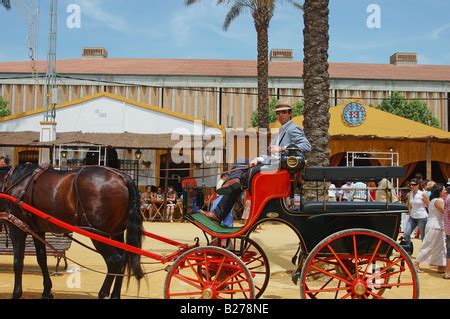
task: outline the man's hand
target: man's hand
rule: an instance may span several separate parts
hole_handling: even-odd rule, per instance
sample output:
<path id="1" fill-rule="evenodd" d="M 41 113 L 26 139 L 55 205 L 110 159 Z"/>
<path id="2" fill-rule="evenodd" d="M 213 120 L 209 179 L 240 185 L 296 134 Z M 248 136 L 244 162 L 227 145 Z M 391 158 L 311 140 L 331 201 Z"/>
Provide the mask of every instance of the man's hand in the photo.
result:
<path id="1" fill-rule="evenodd" d="M 279 146 L 271 145 L 269 148 L 270 153 L 279 153 L 285 150 L 285 147 L 281 146 Z"/>
<path id="2" fill-rule="evenodd" d="M 258 160 L 259 159 L 255 158 L 250 162 L 250 166 L 253 167 L 257 165 L 258 164 Z"/>

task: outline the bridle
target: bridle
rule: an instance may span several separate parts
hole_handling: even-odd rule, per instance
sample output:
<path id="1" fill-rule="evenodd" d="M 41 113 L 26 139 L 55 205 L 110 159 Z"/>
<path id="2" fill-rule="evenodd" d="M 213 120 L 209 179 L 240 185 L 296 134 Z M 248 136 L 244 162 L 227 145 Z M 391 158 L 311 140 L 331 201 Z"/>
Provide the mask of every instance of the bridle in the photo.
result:
<path id="1" fill-rule="evenodd" d="M 4 177 L 3 179 L 3 183 L 1 192 L 4 193 L 8 190 L 10 189 L 6 189 L 7 182 L 8 182 L 12 175 L 14 170 L 14 167 L 11 167 L 8 172 Z"/>
<path id="2" fill-rule="evenodd" d="M 44 165 L 43 167 L 39 166 L 34 170 L 29 172 L 23 176 L 14 183 L 13 183 L 11 179 L 14 171 L 14 167 L 10 169 L 4 179 L 4 183 L 2 189 L 2 193 L 7 193 L 31 175 L 31 178 L 27 181 L 25 186 L 22 190 L 17 198 L 20 201 L 22 201 L 25 195 L 31 184 L 35 182 L 42 174 L 50 168 L 50 165 Z M 10 182 L 12 185 L 8 185 Z"/>

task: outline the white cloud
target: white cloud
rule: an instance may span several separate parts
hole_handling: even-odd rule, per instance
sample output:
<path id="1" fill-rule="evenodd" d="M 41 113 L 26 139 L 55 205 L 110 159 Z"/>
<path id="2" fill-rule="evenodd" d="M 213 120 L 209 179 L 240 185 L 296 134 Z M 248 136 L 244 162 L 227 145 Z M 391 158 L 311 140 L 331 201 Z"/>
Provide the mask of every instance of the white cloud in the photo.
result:
<path id="1" fill-rule="evenodd" d="M 79 0 L 77 1 L 81 8 L 81 15 L 84 15 L 103 25 L 108 28 L 121 32 L 125 32 L 129 29 L 128 24 L 124 18 L 118 15 L 113 14 L 105 10 L 104 7 L 108 7 L 103 0 Z"/>
<path id="2" fill-rule="evenodd" d="M 418 64 L 433 64 L 432 58 L 431 58 L 428 56 L 422 53 L 418 53 L 417 56 Z"/>
<path id="3" fill-rule="evenodd" d="M 216 36 L 228 40 L 247 42 L 250 36 L 253 36 L 254 29 L 253 24 L 249 24 L 250 28 L 246 25 L 251 21 L 251 16 L 246 12 L 242 12 L 240 17 L 232 23 L 227 32 L 222 29 L 224 20 L 229 8 L 225 6 L 218 6 L 213 3 L 198 3 L 189 8 L 184 7 L 173 14 L 170 24 L 171 35 L 176 45 L 180 47 L 197 40 L 196 35 L 203 34 L 207 37 L 210 36 Z M 243 21 L 240 19 L 246 19 L 249 21 Z"/>
<path id="4" fill-rule="evenodd" d="M 443 33 L 445 31 L 450 29 L 450 23 L 445 25 L 444 25 L 437 28 L 433 30 L 431 34 L 431 38 L 437 40 L 435 39 L 439 39 L 441 33 Z"/>

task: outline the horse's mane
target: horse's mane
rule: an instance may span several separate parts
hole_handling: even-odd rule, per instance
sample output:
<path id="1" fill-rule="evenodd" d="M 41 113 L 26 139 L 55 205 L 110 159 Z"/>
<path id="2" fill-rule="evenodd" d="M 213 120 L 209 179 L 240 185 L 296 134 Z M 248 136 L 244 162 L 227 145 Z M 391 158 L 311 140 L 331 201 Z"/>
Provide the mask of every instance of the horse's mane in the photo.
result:
<path id="1" fill-rule="evenodd" d="M 0 167 L 0 173 L 6 173 L 10 170 L 11 166 L 3 166 L 5 167 Z"/>
<path id="2" fill-rule="evenodd" d="M 29 164 L 21 164 L 15 167 L 11 177 L 12 184 L 16 183 L 17 182 L 22 178 L 28 175 L 33 171 L 39 167 L 39 165 L 31 163 L 27 163 Z"/>

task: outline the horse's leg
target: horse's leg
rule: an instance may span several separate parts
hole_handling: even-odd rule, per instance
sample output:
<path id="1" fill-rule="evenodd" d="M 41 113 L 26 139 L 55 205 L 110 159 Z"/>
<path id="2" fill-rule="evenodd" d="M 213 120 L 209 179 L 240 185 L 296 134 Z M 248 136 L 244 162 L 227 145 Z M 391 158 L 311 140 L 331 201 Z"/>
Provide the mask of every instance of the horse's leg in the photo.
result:
<path id="1" fill-rule="evenodd" d="M 94 245 L 97 250 L 103 257 L 107 266 L 108 273 L 119 273 L 121 266 L 122 262 L 122 258 L 118 251 L 115 247 L 102 243 L 93 240 Z M 99 299 L 103 299 L 110 296 L 110 291 L 115 275 L 107 275 L 100 290 L 98 295 Z"/>
<path id="2" fill-rule="evenodd" d="M 121 276 L 116 276 L 114 285 L 113 290 L 111 294 L 111 299 L 120 299 L 123 279 L 125 277 Z M 116 248 L 117 252 L 120 256 L 121 260 L 120 265 L 117 272 L 123 275 L 125 271 L 125 251 L 121 249 Z M 122 234 L 112 238 L 113 239 L 122 243 L 124 243 L 124 234 Z"/>
<path id="3" fill-rule="evenodd" d="M 12 299 L 20 299 L 22 296 L 22 275 L 24 263 L 25 243 L 26 238 L 27 234 L 14 226 L 9 226 L 10 233 L 10 237 L 13 245 L 14 259 L 14 273 L 15 277 L 13 293 Z"/>
<path id="4" fill-rule="evenodd" d="M 43 283 L 44 289 L 42 295 L 42 299 L 53 299 L 53 296 L 51 292 L 52 286 L 52 282 L 49 273 L 47 263 L 46 245 L 40 241 L 33 237 L 36 253 L 36 257 L 42 273 L 43 279 Z M 36 234 L 43 239 L 45 239 L 45 233 L 39 232 Z"/>

